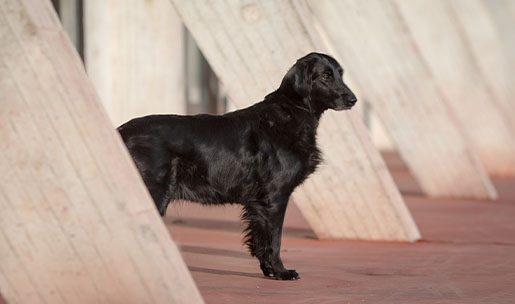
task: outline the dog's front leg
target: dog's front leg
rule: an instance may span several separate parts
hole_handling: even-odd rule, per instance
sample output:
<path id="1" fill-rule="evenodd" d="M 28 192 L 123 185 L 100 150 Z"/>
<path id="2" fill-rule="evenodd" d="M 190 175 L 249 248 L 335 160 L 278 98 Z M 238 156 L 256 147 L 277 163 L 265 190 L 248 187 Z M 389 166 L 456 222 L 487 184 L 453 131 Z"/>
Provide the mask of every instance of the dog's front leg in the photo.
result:
<path id="1" fill-rule="evenodd" d="M 282 228 L 287 204 L 287 200 L 268 204 L 264 203 L 254 203 L 245 205 L 244 209 L 243 218 L 247 223 L 245 241 L 252 255 L 258 258 L 262 272 L 266 276 L 274 277 L 281 280 L 292 280 L 299 279 L 298 273 L 294 270 L 289 270 L 285 268 L 281 260 L 280 255 Z"/>

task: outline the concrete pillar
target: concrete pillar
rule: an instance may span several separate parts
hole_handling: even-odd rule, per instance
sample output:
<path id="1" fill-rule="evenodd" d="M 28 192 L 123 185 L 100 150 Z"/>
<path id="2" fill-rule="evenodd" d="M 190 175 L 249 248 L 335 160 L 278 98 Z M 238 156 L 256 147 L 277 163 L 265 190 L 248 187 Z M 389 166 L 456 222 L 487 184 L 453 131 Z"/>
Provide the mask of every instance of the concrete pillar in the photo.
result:
<path id="1" fill-rule="evenodd" d="M 167 230 L 161 220 L 119 136 L 112 126 L 93 88 L 86 75 L 79 57 L 63 31 L 49 0 L 6 0 L 0 2 L 0 127 L 0 210 L 0 290 L 7 303 L 203 303 L 189 272 Z"/>
<path id="2" fill-rule="evenodd" d="M 85 63 L 88 74 L 99 94 L 114 125 L 117 126 L 132 118 L 149 114 L 166 113 L 183 114 L 186 108 L 184 95 L 184 60 L 183 27 L 168 0 L 155 0 L 151 1 L 137 0 L 122 1 L 114 0 L 89 0 L 84 2 Z"/>

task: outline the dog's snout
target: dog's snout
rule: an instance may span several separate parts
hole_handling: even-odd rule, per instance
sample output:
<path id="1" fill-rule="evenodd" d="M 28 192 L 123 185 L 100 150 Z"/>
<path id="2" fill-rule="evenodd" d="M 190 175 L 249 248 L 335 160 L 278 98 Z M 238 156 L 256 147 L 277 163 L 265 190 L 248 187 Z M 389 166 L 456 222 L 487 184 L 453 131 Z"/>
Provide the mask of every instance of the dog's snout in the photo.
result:
<path id="1" fill-rule="evenodd" d="M 346 106 L 351 107 L 355 105 L 357 101 L 357 100 L 356 96 L 352 93 L 348 93 L 344 95 L 344 102 Z"/>
<path id="2" fill-rule="evenodd" d="M 340 95 L 343 102 L 347 107 L 351 107 L 357 102 L 357 98 L 353 92 L 344 84 L 343 85 L 341 92 L 340 90 Z"/>

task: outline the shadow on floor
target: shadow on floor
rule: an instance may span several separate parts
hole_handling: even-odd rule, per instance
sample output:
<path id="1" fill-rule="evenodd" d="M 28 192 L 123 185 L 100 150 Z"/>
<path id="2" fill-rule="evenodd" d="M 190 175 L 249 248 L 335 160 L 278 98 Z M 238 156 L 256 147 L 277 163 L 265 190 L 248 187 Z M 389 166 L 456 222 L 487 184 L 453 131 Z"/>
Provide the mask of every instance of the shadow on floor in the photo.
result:
<path id="1" fill-rule="evenodd" d="M 236 271 L 222 270 L 198 267 L 192 266 L 188 267 L 191 272 L 197 272 L 213 274 L 221 275 L 242 276 L 256 278 L 265 279 L 269 279 L 265 277 L 260 273 L 249 273 Z"/>
<path id="2" fill-rule="evenodd" d="M 193 228 L 203 229 L 210 230 L 219 230 L 229 232 L 241 233 L 243 230 L 243 228 L 239 222 L 221 220 L 211 219 L 187 218 L 182 218 L 180 219 L 167 217 L 163 218 L 166 225 L 175 225 Z M 309 229 L 298 228 L 288 227 L 284 227 L 283 231 L 283 235 L 290 237 L 305 238 L 316 239 L 316 235 Z"/>
<path id="3" fill-rule="evenodd" d="M 248 255 L 250 254 L 242 252 L 233 250 L 232 250 L 212 248 L 196 246 L 182 245 L 180 247 L 181 252 L 210 255 L 229 257 L 245 259 L 253 260 L 254 259 Z"/>

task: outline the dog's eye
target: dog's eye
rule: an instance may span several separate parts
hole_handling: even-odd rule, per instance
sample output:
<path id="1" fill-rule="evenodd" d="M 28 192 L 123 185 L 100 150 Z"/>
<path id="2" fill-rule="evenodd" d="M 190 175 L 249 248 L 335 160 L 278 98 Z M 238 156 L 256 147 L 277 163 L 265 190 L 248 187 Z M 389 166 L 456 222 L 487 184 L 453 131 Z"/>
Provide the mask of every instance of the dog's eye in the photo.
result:
<path id="1" fill-rule="evenodd" d="M 332 77 L 332 73 L 328 72 L 324 72 L 322 76 L 322 77 L 324 80 L 328 80 L 332 79 L 333 75 Z"/>

